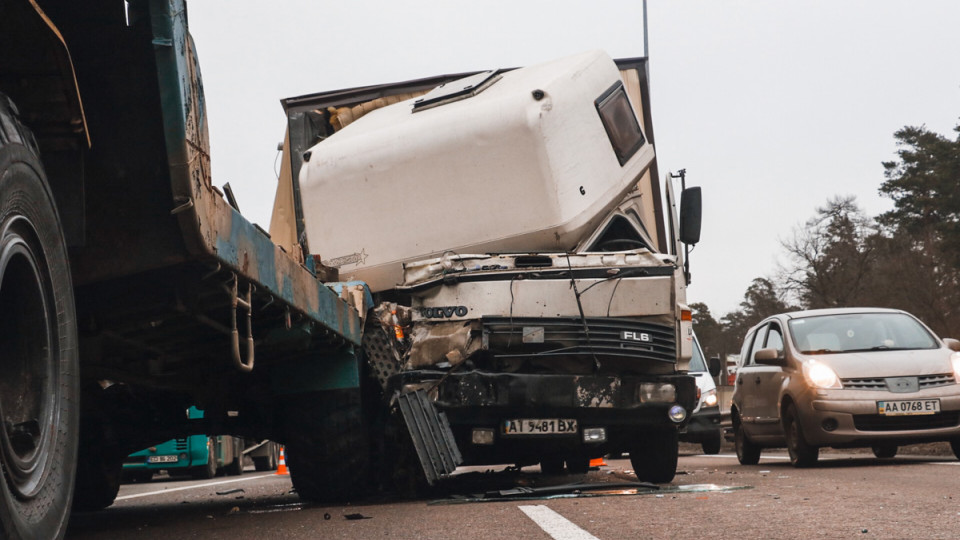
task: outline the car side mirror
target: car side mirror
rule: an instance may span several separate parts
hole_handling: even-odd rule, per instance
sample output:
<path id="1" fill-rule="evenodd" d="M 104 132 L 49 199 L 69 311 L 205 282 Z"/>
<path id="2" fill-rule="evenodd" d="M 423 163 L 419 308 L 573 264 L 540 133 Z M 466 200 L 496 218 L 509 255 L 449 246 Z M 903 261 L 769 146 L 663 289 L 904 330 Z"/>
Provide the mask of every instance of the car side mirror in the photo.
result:
<path id="1" fill-rule="evenodd" d="M 960 341 L 950 338 L 944 338 L 943 341 L 946 346 L 951 350 L 956 352 L 960 352 Z"/>
<path id="2" fill-rule="evenodd" d="M 763 365 L 780 366 L 782 367 L 786 365 L 786 360 L 781 351 L 773 348 L 759 349 L 754 356 L 755 363 Z"/>
<path id="3" fill-rule="evenodd" d="M 708 361 L 708 370 L 712 377 L 717 377 L 721 373 L 722 367 L 721 362 L 719 356 L 713 356 Z"/>
<path id="4" fill-rule="evenodd" d="M 684 189 L 681 194 L 679 234 L 681 242 L 690 245 L 694 245 L 698 243 L 700 238 L 701 227 L 702 209 L 701 188 L 697 186 Z"/>

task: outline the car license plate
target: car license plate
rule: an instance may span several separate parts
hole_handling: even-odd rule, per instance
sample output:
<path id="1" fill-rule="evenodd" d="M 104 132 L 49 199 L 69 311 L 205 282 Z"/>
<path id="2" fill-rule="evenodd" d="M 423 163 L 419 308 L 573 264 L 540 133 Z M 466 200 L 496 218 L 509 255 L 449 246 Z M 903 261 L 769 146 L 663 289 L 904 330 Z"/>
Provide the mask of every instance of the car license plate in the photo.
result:
<path id="1" fill-rule="evenodd" d="M 928 415 L 940 412 L 940 399 L 927 399 L 925 400 L 880 401 L 877 402 L 878 412 L 880 415 L 891 416 L 914 415 Z"/>
<path id="2" fill-rule="evenodd" d="M 178 462 L 178 456 L 174 455 L 159 455 L 157 456 L 148 456 L 147 463 L 163 463 Z"/>
<path id="3" fill-rule="evenodd" d="M 509 419 L 503 421 L 502 428 L 503 435 L 544 435 L 567 434 L 576 434 L 578 430 L 577 420 L 573 419 Z"/>

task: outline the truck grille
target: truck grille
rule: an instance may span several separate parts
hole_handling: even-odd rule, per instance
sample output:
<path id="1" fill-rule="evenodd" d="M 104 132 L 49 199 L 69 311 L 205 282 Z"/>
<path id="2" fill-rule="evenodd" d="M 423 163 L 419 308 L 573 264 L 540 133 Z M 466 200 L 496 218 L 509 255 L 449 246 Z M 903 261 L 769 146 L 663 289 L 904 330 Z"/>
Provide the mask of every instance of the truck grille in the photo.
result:
<path id="1" fill-rule="evenodd" d="M 887 388 L 885 378 L 849 378 L 845 379 L 841 379 L 842 384 L 845 389 L 864 390 L 884 390 Z M 955 380 L 953 374 L 937 374 L 929 375 L 917 376 L 920 389 L 931 388 L 955 384 Z"/>
<path id="2" fill-rule="evenodd" d="M 187 439 L 185 438 L 178 438 L 176 439 L 175 440 L 175 449 L 178 451 L 186 451 L 188 446 L 187 443 Z"/>
<path id="3" fill-rule="evenodd" d="M 571 318 L 528 318 L 511 320 L 507 318 L 483 318 L 485 344 L 499 357 L 573 356 L 594 355 L 640 358 L 671 363 L 676 362 L 676 341 L 674 327 L 647 323 L 625 318 L 586 318 L 586 325 L 589 332 L 589 340 L 582 319 Z"/>
<path id="4" fill-rule="evenodd" d="M 960 421 L 960 413 L 956 411 L 947 411 L 931 415 L 899 416 L 867 415 L 854 415 L 853 419 L 855 428 L 859 431 L 885 431 L 920 430 L 955 427 Z"/>

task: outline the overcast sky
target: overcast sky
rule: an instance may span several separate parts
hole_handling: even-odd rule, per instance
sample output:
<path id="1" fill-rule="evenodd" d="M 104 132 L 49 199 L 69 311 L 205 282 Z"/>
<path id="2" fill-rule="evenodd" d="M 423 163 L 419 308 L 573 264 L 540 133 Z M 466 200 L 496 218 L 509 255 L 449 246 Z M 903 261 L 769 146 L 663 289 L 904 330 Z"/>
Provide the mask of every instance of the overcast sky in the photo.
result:
<path id="1" fill-rule="evenodd" d="M 706 302 L 716 317 L 736 309 L 753 277 L 773 276 L 784 240 L 832 196 L 852 194 L 871 216 L 892 206 L 876 192 L 884 177 L 881 162 L 895 158 L 894 131 L 905 125 L 922 125 L 953 138 L 960 111 L 960 1 L 825 0 L 804 2 L 651 0 L 648 5 L 649 45 L 653 122 L 661 174 L 686 168 L 689 185 L 703 186 L 704 210 L 702 240 L 693 253 L 689 302 Z M 280 98 L 369 84 L 394 82 L 432 75 L 530 64 L 597 48 L 615 57 L 643 56 L 642 1 L 484 0 L 327 2 L 319 0 L 189 0 L 189 20 L 198 51 L 208 105 L 214 184 L 231 183 L 245 217 L 268 226 L 276 182 L 274 163 L 285 125 Z"/>

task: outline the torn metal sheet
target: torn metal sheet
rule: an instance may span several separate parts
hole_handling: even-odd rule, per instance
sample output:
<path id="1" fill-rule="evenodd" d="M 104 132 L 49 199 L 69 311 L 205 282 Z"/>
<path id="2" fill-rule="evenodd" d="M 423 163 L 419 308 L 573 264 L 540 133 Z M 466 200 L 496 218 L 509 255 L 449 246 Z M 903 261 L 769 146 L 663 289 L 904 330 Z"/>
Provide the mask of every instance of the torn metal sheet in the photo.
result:
<path id="1" fill-rule="evenodd" d="M 484 496 L 469 496 L 431 501 L 427 505 L 447 505 L 469 503 L 500 502 L 561 499 L 572 498 L 584 498 L 618 496 L 657 495 L 712 492 L 719 493 L 725 493 L 749 489 L 753 489 L 753 486 L 727 486 L 712 484 L 701 484 L 674 486 L 670 485 L 651 488 L 641 487 L 620 487 L 621 483 L 610 483 L 607 488 L 588 491 L 570 492 L 539 495 L 535 494 L 527 495 L 522 494 L 514 496 L 488 498 Z"/>
<path id="2" fill-rule="evenodd" d="M 452 366 L 457 365 L 481 348 L 482 339 L 474 339 L 474 335 L 480 336 L 480 321 L 463 322 L 459 321 L 424 324 L 416 322 L 410 335 L 411 345 L 405 369 L 415 369 L 447 362 Z"/>

